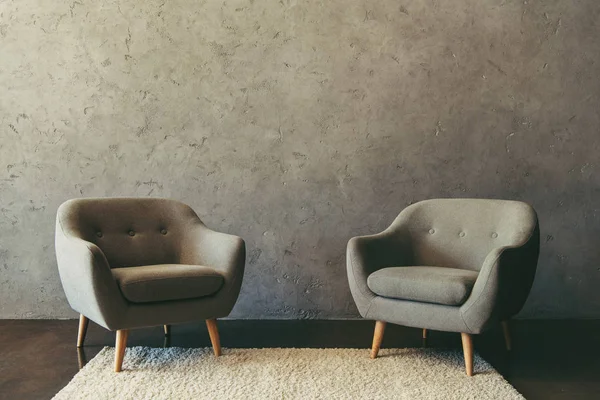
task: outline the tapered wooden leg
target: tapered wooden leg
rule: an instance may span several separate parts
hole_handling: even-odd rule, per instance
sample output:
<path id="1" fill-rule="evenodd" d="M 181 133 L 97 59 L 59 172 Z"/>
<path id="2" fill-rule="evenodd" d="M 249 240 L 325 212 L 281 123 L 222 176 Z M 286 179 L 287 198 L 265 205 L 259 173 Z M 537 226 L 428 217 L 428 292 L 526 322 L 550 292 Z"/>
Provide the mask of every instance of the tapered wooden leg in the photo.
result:
<path id="1" fill-rule="evenodd" d="M 427 329 L 423 329 L 422 332 L 422 337 L 423 339 L 427 339 Z"/>
<path id="2" fill-rule="evenodd" d="M 127 330 L 118 330 L 116 333 L 115 357 L 114 368 L 115 372 L 121 372 L 122 368 L 123 359 L 125 354 L 126 346 L 127 339 L 129 331 Z"/>
<path id="3" fill-rule="evenodd" d="M 374 359 L 377 357 L 383 338 L 386 325 L 386 322 L 382 321 L 376 321 L 376 322 L 371 352 L 370 358 Z"/>
<path id="4" fill-rule="evenodd" d="M 171 332 L 171 329 L 170 325 L 164 325 L 164 332 L 165 336 L 169 336 Z"/>
<path id="5" fill-rule="evenodd" d="M 216 321 L 215 319 L 208 319 L 210 320 L 206 320 L 206 323 L 213 348 L 215 356 L 218 357 L 221 355 L 221 351 L 220 340 L 217 326 Z"/>
<path id="6" fill-rule="evenodd" d="M 89 322 L 89 319 L 82 314 L 80 314 L 79 325 L 77 343 L 77 347 L 79 348 L 83 346 L 83 342 L 84 342 Z"/>
<path id="7" fill-rule="evenodd" d="M 465 362 L 466 372 L 467 376 L 473 376 L 473 348 L 472 335 L 465 333 L 461 333 L 462 342 Z"/>
<path id="8" fill-rule="evenodd" d="M 509 322 L 507 321 L 502 321 L 502 327 L 505 341 L 506 349 L 511 352 L 512 346 L 510 333 L 509 326 Z"/>

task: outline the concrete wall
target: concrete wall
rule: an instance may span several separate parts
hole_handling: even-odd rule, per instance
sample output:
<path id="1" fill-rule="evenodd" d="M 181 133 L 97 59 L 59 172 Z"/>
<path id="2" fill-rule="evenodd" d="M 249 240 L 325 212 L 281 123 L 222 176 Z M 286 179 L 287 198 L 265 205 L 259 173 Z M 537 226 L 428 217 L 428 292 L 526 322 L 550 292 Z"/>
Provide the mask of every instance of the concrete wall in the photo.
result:
<path id="1" fill-rule="evenodd" d="M 155 196 L 176 198 L 190 204 L 210 227 L 245 237 L 248 248 L 247 274 L 234 318 L 330 318 L 358 316 L 347 285 L 344 252 L 349 237 L 380 231 L 409 203 L 432 197 L 489 197 L 527 200 L 539 211 L 542 228 L 542 252 L 534 289 L 521 317 L 600 317 L 600 181 L 598 156 L 600 141 L 600 3 L 596 0 L 455 0 L 303 1 L 129 0 L 78 1 L 0 0 L 0 318 L 73 317 L 59 283 L 53 249 L 54 214 L 61 201 L 78 196 Z"/>

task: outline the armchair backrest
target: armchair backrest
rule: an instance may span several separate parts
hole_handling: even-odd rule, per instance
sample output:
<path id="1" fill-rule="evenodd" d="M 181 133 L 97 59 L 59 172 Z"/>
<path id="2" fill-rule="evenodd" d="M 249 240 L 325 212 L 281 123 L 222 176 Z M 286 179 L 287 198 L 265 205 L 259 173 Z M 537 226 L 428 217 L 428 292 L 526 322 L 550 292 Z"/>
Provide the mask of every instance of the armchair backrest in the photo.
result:
<path id="1" fill-rule="evenodd" d="M 397 230 L 409 240 L 412 254 L 412 265 L 441 266 L 479 271 L 487 255 L 495 248 L 524 244 L 536 229 L 538 222 L 534 209 L 526 203 L 515 201 L 476 199 L 434 199 L 415 203 L 401 212 L 389 229 Z"/>
<path id="2" fill-rule="evenodd" d="M 59 207 L 57 215 L 57 234 L 76 237 L 96 244 L 103 252 L 111 268 L 174 263 L 178 263 L 180 244 L 186 231 L 194 224 L 200 222 L 199 218 L 189 206 L 173 200 L 148 198 L 88 198 L 68 200 Z"/>

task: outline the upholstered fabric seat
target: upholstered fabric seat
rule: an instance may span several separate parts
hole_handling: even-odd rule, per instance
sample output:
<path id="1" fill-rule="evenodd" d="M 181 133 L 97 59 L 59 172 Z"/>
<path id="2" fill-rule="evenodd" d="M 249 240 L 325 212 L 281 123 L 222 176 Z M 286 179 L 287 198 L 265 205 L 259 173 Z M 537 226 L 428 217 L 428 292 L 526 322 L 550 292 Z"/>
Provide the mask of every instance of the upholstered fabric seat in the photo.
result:
<path id="1" fill-rule="evenodd" d="M 411 267 L 391 267 L 381 269 L 369 275 L 367 282 L 368 287 L 376 294 L 383 297 L 454 306 L 462 305 L 469 296 L 477 278 L 479 272 L 455 268 L 420 266 Z"/>
<path id="2" fill-rule="evenodd" d="M 114 268 L 111 271 L 116 280 L 123 295 L 129 302 L 141 303 L 198 298 L 213 294 L 219 290 L 224 281 L 223 276 L 213 269 L 205 266 L 176 264 L 160 264 L 147 266 Z"/>

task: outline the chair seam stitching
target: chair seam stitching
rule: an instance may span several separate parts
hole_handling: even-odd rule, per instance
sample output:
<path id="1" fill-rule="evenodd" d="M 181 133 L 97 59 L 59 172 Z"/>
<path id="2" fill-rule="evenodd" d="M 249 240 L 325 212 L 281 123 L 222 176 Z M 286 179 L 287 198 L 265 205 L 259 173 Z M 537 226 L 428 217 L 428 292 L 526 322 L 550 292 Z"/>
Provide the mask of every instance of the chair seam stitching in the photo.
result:
<path id="1" fill-rule="evenodd" d="M 146 282 L 153 282 L 167 280 L 187 279 L 206 278 L 224 278 L 220 275 L 211 275 L 207 276 L 204 276 L 200 277 L 196 276 L 192 277 L 171 277 L 152 279 L 140 280 L 125 282 L 122 283 L 123 287 L 124 286 L 137 283 Z"/>

